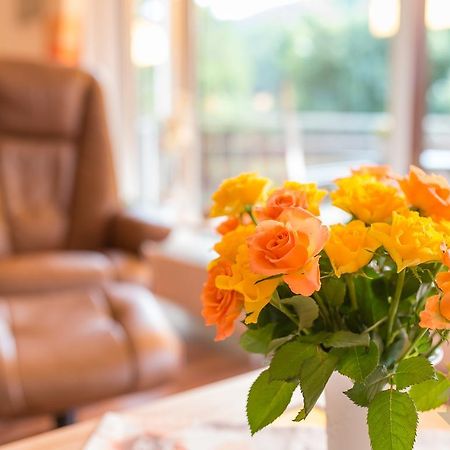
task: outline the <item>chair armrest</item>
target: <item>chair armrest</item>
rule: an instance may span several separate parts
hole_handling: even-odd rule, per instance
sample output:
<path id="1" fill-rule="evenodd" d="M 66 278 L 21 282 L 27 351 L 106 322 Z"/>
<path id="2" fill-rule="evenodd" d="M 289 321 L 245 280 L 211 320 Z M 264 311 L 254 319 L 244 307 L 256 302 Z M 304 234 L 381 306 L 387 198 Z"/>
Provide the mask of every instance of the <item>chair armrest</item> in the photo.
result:
<path id="1" fill-rule="evenodd" d="M 135 361 L 137 372 L 137 389 L 147 389 L 160 382 L 165 382 L 178 372 L 184 358 L 184 349 L 181 341 L 168 321 L 162 310 L 151 293 L 142 287 L 125 283 L 111 283 L 104 287 L 114 317 L 124 330 L 129 340 L 129 346 Z"/>
<path id="2" fill-rule="evenodd" d="M 134 252 L 139 252 L 143 244 L 147 241 L 160 241 L 164 239 L 170 234 L 171 230 L 169 227 L 160 223 L 150 221 L 146 218 L 128 213 L 121 213 L 113 217 L 111 221 L 110 232 L 111 244 L 115 247 Z"/>

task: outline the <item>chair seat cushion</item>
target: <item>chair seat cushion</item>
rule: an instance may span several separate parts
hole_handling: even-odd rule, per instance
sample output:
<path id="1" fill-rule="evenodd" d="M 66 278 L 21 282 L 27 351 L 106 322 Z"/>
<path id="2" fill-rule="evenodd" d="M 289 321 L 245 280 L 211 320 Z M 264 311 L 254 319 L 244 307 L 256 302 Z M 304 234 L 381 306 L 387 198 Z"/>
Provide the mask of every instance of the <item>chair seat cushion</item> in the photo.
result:
<path id="1" fill-rule="evenodd" d="M 0 299 L 0 399 L 0 415 L 7 416 L 38 413 L 55 413 L 95 400 L 150 387 L 170 377 L 180 363 L 180 344 L 150 293 L 145 289 L 134 285 L 122 283 L 107 283 L 102 286 L 25 296 L 6 296 Z"/>
<path id="2" fill-rule="evenodd" d="M 130 254 L 118 251 L 112 251 L 105 253 L 90 251 L 54 251 L 48 252 L 21 254 L 0 259 L 0 295 L 36 293 L 96 285 L 113 280 L 135 282 L 148 286 L 150 278 L 149 265 Z"/>

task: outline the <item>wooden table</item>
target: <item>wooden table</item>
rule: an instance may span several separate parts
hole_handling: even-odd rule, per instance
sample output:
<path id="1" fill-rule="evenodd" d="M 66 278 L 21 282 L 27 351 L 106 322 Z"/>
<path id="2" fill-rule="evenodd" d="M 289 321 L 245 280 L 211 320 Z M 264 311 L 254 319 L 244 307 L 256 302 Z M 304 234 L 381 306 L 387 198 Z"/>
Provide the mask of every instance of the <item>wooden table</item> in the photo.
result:
<path id="1" fill-rule="evenodd" d="M 184 427 L 199 421 L 220 422 L 236 422 L 245 423 L 245 404 L 248 388 L 257 376 L 257 371 L 247 374 L 155 401 L 148 405 L 125 412 L 129 414 L 136 415 L 160 429 L 170 430 Z M 0 450 L 80 450 L 98 424 L 99 420 L 92 420 L 46 433 L 9 444 L 0 446 Z M 419 437 L 425 433 L 432 439 L 439 433 L 444 434 L 448 433 L 450 443 L 450 426 L 435 412 L 421 414 Z M 325 415 L 322 409 L 316 408 L 305 421 L 293 426 L 324 428 L 325 424 Z M 283 417 L 277 421 L 277 426 L 291 426 L 291 417 Z M 434 446 L 430 447 L 419 440 L 418 450 L 429 448 L 440 448 Z"/>

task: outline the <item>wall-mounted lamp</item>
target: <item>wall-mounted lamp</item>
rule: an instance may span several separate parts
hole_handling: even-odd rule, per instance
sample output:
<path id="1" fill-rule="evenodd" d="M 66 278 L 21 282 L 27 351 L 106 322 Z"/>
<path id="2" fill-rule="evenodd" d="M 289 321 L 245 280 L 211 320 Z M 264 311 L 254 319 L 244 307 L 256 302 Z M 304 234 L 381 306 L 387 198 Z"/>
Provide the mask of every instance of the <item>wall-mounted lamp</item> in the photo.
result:
<path id="1" fill-rule="evenodd" d="M 401 7 L 400 0 L 370 0 L 369 7 L 369 28 L 372 35 L 378 38 L 386 38 L 394 36 L 398 32 L 400 21 L 400 9 Z M 450 29 L 450 1 L 446 0 L 426 0 L 425 21 L 427 29 L 432 30 L 441 30 Z"/>
<path id="2" fill-rule="evenodd" d="M 450 2 L 443 0 L 427 0 L 426 6 L 426 10 L 425 19 L 427 28 L 431 30 L 444 30 L 450 28 Z"/>
<path id="3" fill-rule="evenodd" d="M 138 67 L 146 67 L 157 66 L 165 63 L 169 57 L 169 50 L 168 35 L 166 30 L 161 24 L 155 23 L 145 19 L 136 19 L 132 25 L 131 48 L 131 58 L 134 65 Z"/>
<path id="4" fill-rule="evenodd" d="M 369 30 L 374 37 L 381 38 L 388 38 L 393 36 L 398 32 L 400 24 L 400 0 L 371 0 L 369 4 Z"/>

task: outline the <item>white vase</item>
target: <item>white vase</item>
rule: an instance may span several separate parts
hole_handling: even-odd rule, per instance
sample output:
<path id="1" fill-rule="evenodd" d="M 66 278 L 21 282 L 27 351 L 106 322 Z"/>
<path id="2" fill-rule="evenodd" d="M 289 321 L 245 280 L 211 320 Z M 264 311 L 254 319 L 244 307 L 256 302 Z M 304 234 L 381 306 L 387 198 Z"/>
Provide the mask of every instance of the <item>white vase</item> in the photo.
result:
<path id="1" fill-rule="evenodd" d="M 355 405 L 343 392 L 351 388 L 353 384 L 348 378 L 335 371 L 326 386 L 325 392 L 327 427 L 327 434 L 328 450 L 371 450 L 366 419 L 367 415 L 367 409 Z"/>

